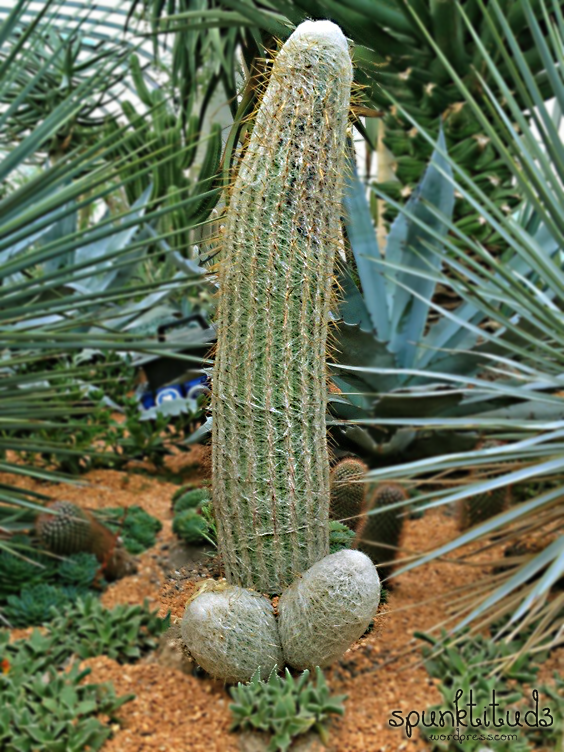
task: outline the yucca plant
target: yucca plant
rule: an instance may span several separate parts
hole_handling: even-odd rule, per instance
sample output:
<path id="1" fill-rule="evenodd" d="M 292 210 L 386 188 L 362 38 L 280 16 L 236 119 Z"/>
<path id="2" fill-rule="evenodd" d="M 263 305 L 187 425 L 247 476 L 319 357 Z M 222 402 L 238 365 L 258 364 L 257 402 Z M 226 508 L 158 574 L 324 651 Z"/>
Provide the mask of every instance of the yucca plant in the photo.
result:
<path id="1" fill-rule="evenodd" d="M 46 29 L 60 4 L 50 0 L 32 23 L 21 24 L 30 3 L 21 0 L 0 25 L 0 100 L 6 104 L 0 115 L 0 141 L 6 145 L 0 164 L 0 180 L 9 186 L 0 199 L 0 284 L 3 290 L 0 314 L 0 402 L 3 410 L 0 425 L 1 471 L 60 481 L 66 476 L 12 462 L 6 450 L 73 455 L 77 451 L 47 437 L 49 429 L 72 431 L 81 427 L 81 417 L 92 408 L 85 401 L 85 383 L 92 377 L 92 364 L 70 363 L 69 368 L 54 370 L 53 364 L 88 347 L 106 352 L 140 351 L 157 353 L 167 349 L 168 344 L 120 330 L 167 297 L 201 283 L 202 277 L 195 264 L 176 273 L 167 281 L 140 281 L 137 272 L 139 260 L 148 261 L 157 253 L 161 259 L 166 236 L 155 229 L 160 218 L 178 207 L 174 202 L 159 208 L 152 199 L 150 186 L 132 207 L 123 196 L 127 183 L 152 171 L 143 158 L 134 159 L 135 149 L 125 124 L 109 136 L 100 131 L 93 145 L 71 143 L 53 162 L 48 160 L 53 141 L 82 112 L 86 102 L 113 95 L 108 88 L 123 65 L 123 50 L 117 46 L 103 61 L 38 118 L 28 133 L 24 127 L 13 141 L 13 126 L 24 101 L 41 89 L 52 70 L 58 55 L 65 52 L 64 38 L 52 56 L 41 57 Z M 4 484 L 0 492 L 0 527 L 3 533 L 17 526 L 19 516 L 47 499 Z M 15 99 L 11 97 L 17 78 L 30 60 L 33 74 Z M 135 173 L 122 179 L 119 149 L 129 148 L 129 164 L 135 166 Z M 182 202 L 187 209 L 202 197 L 189 196 Z M 152 149 L 149 138 L 144 148 Z"/>
<path id="2" fill-rule="evenodd" d="M 447 220 L 448 228 L 463 242 L 444 241 L 451 253 L 439 257 L 451 277 L 448 285 L 463 301 L 461 308 L 447 316 L 458 327 L 462 322 L 469 333 L 476 332 L 471 320 L 459 315 L 466 310 L 479 310 L 487 315 L 491 326 L 478 329 L 482 341 L 496 349 L 483 355 L 481 376 L 472 380 L 454 376 L 449 390 L 463 393 L 463 403 L 473 410 L 464 417 L 379 419 L 379 423 L 419 430 L 429 428 L 451 432 L 463 426 L 504 442 L 478 451 L 447 454 L 369 473 L 371 480 L 409 478 L 492 466 L 496 476 L 450 491 L 435 492 L 426 507 L 442 505 L 514 484 L 546 483 L 540 493 L 475 526 L 451 542 L 404 566 L 398 573 L 450 554 L 466 544 L 483 542 L 486 548 L 495 532 L 497 544 L 525 541 L 535 534 L 539 545 L 472 585 L 469 593 L 457 592 L 444 622 L 458 631 L 470 623 L 473 631 L 509 615 L 500 634 L 519 630 L 534 619 L 539 621 L 522 650 L 536 651 L 562 642 L 564 595 L 553 587 L 564 577 L 563 433 L 564 404 L 562 400 L 564 276 L 562 272 L 564 148 L 560 134 L 564 97 L 561 72 L 564 61 L 564 17 L 558 3 L 545 1 L 538 4 L 523 0 L 519 3 L 534 43 L 535 57 L 541 59 L 549 92 L 536 84 L 527 53 L 514 33 L 502 5 L 494 0 L 487 7 L 480 5 L 505 68 L 499 66 L 463 9 L 458 8 L 463 22 L 472 35 L 481 66 L 497 86 L 510 113 L 509 119 L 484 77 L 479 79 L 487 98 L 487 113 L 451 65 L 449 70 L 474 116 L 478 119 L 513 178 L 524 202 L 520 211 L 508 218 L 444 149 L 440 149 L 455 175 L 440 171 L 501 237 L 509 250 L 500 260 Z M 418 270 L 387 260 L 380 265 L 409 273 L 413 279 L 446 282 L 445 272 L 430 262 Z M 545 101 L 550 97 L 556 101 L 552 113 Z M 511 461 L 517 467 L 508 472 L 503 463 Z M 432 243 L 425 247 L 437 257 Z M 401 211 L 415 221 L 414 212 Z M 428 205 L 435 216 L 445 217 Z M 529 278 L 522 272 L 534 270 Z M 426 377 L 435 380 L 436 372 Z"/>
<path id="3" fill-rule="evenodd" d="M 464 378 L 466 384 L 479 384 L 485 360 L 505 351 L 508 332 L 501 328 L 485 340 L 481 329 L 488 324 L 489 309 L 473 302 L 465 302 L 452 313 L 434 302 L 441 279 L 440 270 L 455 239 L 448 233 L 455 225 L 453 213 L 455 189 L 451 162 L 444 137 L 440 134 L 429 166 L 421 182 L 400 215 L 394 220 L 384 250 L 379 248 L 364 187 L 353 170 L 345 198 L 346 229 L 356 268 L 343 267 L 340 280 L 342 291 L 335 334 L 336 347 L 331 372 L 333 383 L 341 393 L 332 395 L 330 425 L 335 440 L 345 448 L 361 454 L 370 466 L 374 467 L 443 452 L 468 450 L 475 446 L 479 432 L 460 424 L 461 430 L 448 433 L 429 424 L 425 432 L 392 423 L 394 418 L 459 418 L 492 408 L 487 400 L 468 399 L 468 392 L 447 386 Z M 529 284 L 537 284 L 539 275 L 534 265 L 508 252 L 502 257 L 504 268 L 519 274 Z M 557 245 L 546 245 L 548 258 L 557 257 Z M 542 242 L 542 228 L 530 225 Z M 491 306 L 503 307 L 502 303 L 491 297 Z"/>

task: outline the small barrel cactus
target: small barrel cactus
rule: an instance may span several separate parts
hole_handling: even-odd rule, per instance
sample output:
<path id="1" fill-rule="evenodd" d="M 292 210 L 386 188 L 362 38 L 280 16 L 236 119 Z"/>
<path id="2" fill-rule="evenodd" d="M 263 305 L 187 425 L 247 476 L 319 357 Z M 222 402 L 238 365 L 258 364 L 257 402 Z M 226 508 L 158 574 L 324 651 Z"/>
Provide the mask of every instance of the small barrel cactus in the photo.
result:
<path id="1" fill-rule="evenodd" d="M 63 501 L 56 501 L 45 505 L 50 509 L 57 512 L 57 514 L 43 513 L 37 516 L 35 527 L 37 535 L 42 545 L 53 553 L 60 555 L 68 555 L 88 550 L 91 538 L 91 525 L 86 512 L 71 502 Z"/>
<path id="2" fill-rule="evenodd" d="M 220 297 L 216 323 L 218 335 L 213 378 L 213 505 L 217 521 L 218 545 L 228 582 L 277 595 L 299 574 L 329 552 L 329 464 L 325 420 L 327 400 L 326 346 L 333 290 L 334 258 L 343 247 L 341 212 L 352 67 L 347 41 L 339 28 L 329 21 L 303 22 L 288 39 L 277 55 L 231 195 L 226 219 L 218 281 Z"/>
<path id="3" fill-rule="evenodd" d="M 488 519 L 501 513 L 509 507 L 512 499 L 512 491 L 510 485 L 477 494 L 459 501 L 457 510 L 458 524 L 459 529 L 463 531 L 481 523 Z M 495 440 L 481 440 L 476 446 L 476 450 L 502 446 L 503 442 Z M 477 480 L 476 476 L 473 472 L 470 479 Z"/>
<path id="4" fill-rule="evenodd" d="M 378 568 L 382 580 L 388 577 L 392 570 L 391 565 L 382 566 L 382 563 L 393 560 L 400 541 L 404 520 L 401 508 L 376 514 L 367 514 L 373 510 L 401 502 L 408 498 L 408 494 L 405 488 L 399 484 L 393 483 L 371 484 L 367 489 L 365 509 L 366 513 L 357 531 L 356 549 L 365 552 Z"/>
<path id="5" fill-rule="evenodd" d="M 460 500 L 458 504 L 458 526 L 461 531 L 466 530 L 484 521 L 501 513 L 507 509 L 510 504 L 511 498 L 511 490 L 508 486 L 480 493 L 468 498 Z"/>
<path id="6" fill-rule="evenodd" d="M 82 551 L 94 554 L 100 563 L 104 577 L 109 580 L 114 580 L 134 573 L 137 569 L 133 557 L 128 553 L 120 542 L 118 536 L 102 524 L 87 510 L 82 509 L 71 502 L 63 501 L 54 501 L 47 504 L 47 508 L 56 512 L 56 514 L 42 513 L 36 518 L 35 529 L 40 542 L 45 548 L 56 554 L 65 556 Z"/>
<path id="7" fill-rule="evenodd" d="M 360 481 L 368 470 L 367 466 L 361 461 L 354 458 L 346 458 L 335 465 L 330 474 L 330 517 L 334 520 L 341 521 L 351 529 L 356 531 L 360 521 L 360 515 L 363 509 L 366 485 Z"/>

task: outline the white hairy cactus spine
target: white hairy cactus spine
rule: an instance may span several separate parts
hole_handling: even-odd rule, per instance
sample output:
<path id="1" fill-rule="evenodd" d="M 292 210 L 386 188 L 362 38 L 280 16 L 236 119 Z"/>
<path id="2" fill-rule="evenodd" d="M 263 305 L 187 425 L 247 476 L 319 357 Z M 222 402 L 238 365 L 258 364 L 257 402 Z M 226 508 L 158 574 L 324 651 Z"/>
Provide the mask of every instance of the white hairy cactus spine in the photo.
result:
<path id="1" fill-rule="evenodd" d="M 274 612 L 270 600 L 257 593 L 240 587 L 207 581 L 204 589 L 187 604 L 181 625 L 182 640 L 195 660 L 211 675 L 231 683 L 249 681 L 259 666 L 262 678 L 267 678 L 275 666 L 283 667 L 283 659 Z"/>
<path id="2" fill-rule="evenodd" d="M 346 40 L 339 27 L 328 21 L 303 22 L 288 39 L 276 58 L 249 143 L 233 187 L 226 220 L 219 276 L 220 299 L 217 321 L 218 339 L 213 377 L 213 502 L 218 528 L 218 545 L 228 582 L 277 595 L 298 575 L 328 553 L 329 521 L 329 466 L 325 420 L 327 400 L 326 348 L 335 256 L 343 243 L 340 219 L 352 67 Z"/>
<path id="3" fill-rule="evenodd" d="M 286 663 L 298 670 L 327 667 L 336 660 L 365 632 L 377 610 L 380 598 L 380 580 L 376 569 L 369 557 L 359 551 L 344 550 L 328 556 L 315 564 L 293 583 L 280 597 L 278 608 L 279 614 L 278 629 Z"/>

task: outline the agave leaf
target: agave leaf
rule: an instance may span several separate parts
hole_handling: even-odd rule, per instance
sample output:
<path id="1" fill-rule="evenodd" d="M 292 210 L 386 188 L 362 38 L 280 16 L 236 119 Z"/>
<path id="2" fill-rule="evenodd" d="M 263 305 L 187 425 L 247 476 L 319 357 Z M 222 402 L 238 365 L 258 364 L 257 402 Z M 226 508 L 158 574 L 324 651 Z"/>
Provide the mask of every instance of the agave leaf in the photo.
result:
<path id="1" fill-rule="evenodd" d="M 415 360 L 417 347 L 425 327 L 429 308 L 425 301 L 433 296 L 434 285 L 431 281 L 413 277 L 409 272 L 401 272 L 396 279 L 388 281 L 388 294 L 391 301 L 391 330 L 390 347 L 402 364 L 409 368 Z M 451 168 L 439 150 L 435 151 L 421 183 L 409 199 L 406 209 L 421 220 L 421 224 L 432 227 L 438 235 L 446 237 L 447 226 L 428 210 L 427 203 L 435 205 L 447 219 L 451 219 L 454 206 L 454 187 L 448 177 Z M 390 263 L 412 268 L 440 268 L 440 255 L 429 250 L 429 245 L 435 244 L 428 232 L 408 221 L 404 214 L 397 217 L 389 233 L 385 257 Z M 441 151 L 447 151 L 444 135 L 441 129 L 437 146 Z M 405 287 L 407 285 L 420 295 L 418 300 L 413 299 Z M 396 281 L 403 282 L 404 287 L 397 286 Z"/>
<path id="2" fill-rule="evenodd" d="M 381 256 L 377 243 L 373 224 L 366 196 L 366 190 L 359 180 L 355 165 L 351 160 L 349 166 L 349 175 L 344 197 L 347 233 L 354 255 L 361 281 L 365 309 L 369 312 L 372 325 L 380 340 L 386 342 L 389 338 L 390 326 L 385 283 L 381 272 L 377 266 L 371 263 L 370 259 L 380 260 Z M 344 319 L 349 323 L 361 323 L 366 326 L 364 310 L 360 319 L 350 309 L 349 301 L 347 296 L 346 316 L 342 313 Z M 355 307 L 360 306 L 357 300 Z M 349 287 L 353 282 L 349 279 Z"/>

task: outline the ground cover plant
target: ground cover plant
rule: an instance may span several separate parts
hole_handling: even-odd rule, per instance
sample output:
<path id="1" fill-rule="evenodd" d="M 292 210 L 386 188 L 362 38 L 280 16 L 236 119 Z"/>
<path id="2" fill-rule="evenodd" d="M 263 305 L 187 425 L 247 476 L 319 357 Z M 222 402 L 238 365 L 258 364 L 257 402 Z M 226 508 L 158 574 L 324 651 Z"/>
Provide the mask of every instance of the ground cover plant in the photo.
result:
<path id="1" fill-rule="evenodd" d="M 155 544 L 156 535 L 162 528 L 162 523 L 156 518 L 149 514 L 141 506 L 135 505 L 126 509 L 122 507 L 111 507 L 105 508 L 97 513 L 97 518 L 122 539 L 125 549 L 130 553 L 135 555 L 141 553 Z"/>
<path id="2" fill-rule="evenodd" d="M 307 669 L 295 680 L 287 668 L 283 679 L 274 670 L 266 682 L 261 680 L 258 671 L 246 685 L 240 683 L 230 691 L 234 701 L 230 706 L 233 719 L 233 728 L 261 730 L 272 734 L 268 748 L 269 752 L 284 752 L 289 749 L 294 738 L 313 730 L 327 743 L 329 737 L 327 725 L 332 714 L 343 715 L 346 696 L 331 696 L 321 670 L 317 668 L 314 681 Z"/>
<path id="3" fill-rule="evenodd" d="M 537 653 L 533 659 L 526 651 L 515 661 L 512 656 L 525 644 L 526 636 L 522 635 L 509 642 L 495 642 L 489 637 L 481 635 L 467 637 L 463 634 L 455 642 L 443 633 L 442 638 L 446 640 L 444 649 L 435 649 L 439 641 L 428 634 L 415 635 L 429 643 L 423 650 L 425 665 L 431 676 L 439 680 L 444 703 L 427 709 L 427 725 L 422 725 L 422 732 L 433 750 L 460 750 L 471 752 L 482 748 L 485 741 L 493 751 L 537 749 L 537 744 L 556 749 L 561 736 L 562 699 L 561 682 L 557 681 L 553 686 L 537 688 L 539 664 L 547 658 L 547 653 Z M 470 695 L 470 689 L 473 693 L 472 701 L 476 704 L 474 723 L 463 720 L 464 726 L 454 724 L 457 703 L 461 706 Z M 491 707 L 494 690 L 498 708 Z M 507 671 L 502 670 L 504 661 L 511 665 Z M 460 737 L 441 741 L 441 737 L 456 737 Z M 442 711 L 445 721 L 439 724 Z M 499 713 L 500 708 L 510 710 Z"/>
<path id="4" fill-rule="evenodd" d="M 5 550 L 0 552 L 0 613 L 4 622 L 14 627 L 44 624 L 53 618 L 53 609 L 58 610 L 72 603 L 89 592 L 101 592 L 105 584 L 98 561 L 94 555 L 89 553 L 76 553 L 66 558 L 49 556 L 31 545 L 30 537 L 19 535 L 12 538 L 13 551 Z"/>
<path id="5" fill-rule="evenodd" d="M 111 685 L 83 682 L 90 669 L 79 670 L 79 660 L 102 654 L 113 656 L 125 663 L 135 661 L 146 651 L 155 647 L 157 638 L 168 626 L 168 620 L 159 619 L 145 606 L 119 606 L 112 610 L 104 609 L 96 598 L 88 596 L 69 607 L 60 607 L 44 634 L 35 629 L 30 637 L 11 642 L 9 630 L 0 630 L 0 653 L 3 671 L 0 675 L 3 703 L 0 712 L 0 742 L 5 752 L 30 751 L 40 748 L 50 752 L 99 750 L 111 734 L 109 723 L 117 723 L 120 706 L 133 699 L 134 695 L 116 697 Z M 98 718 L 106 716 L 106 724 Z"/>

